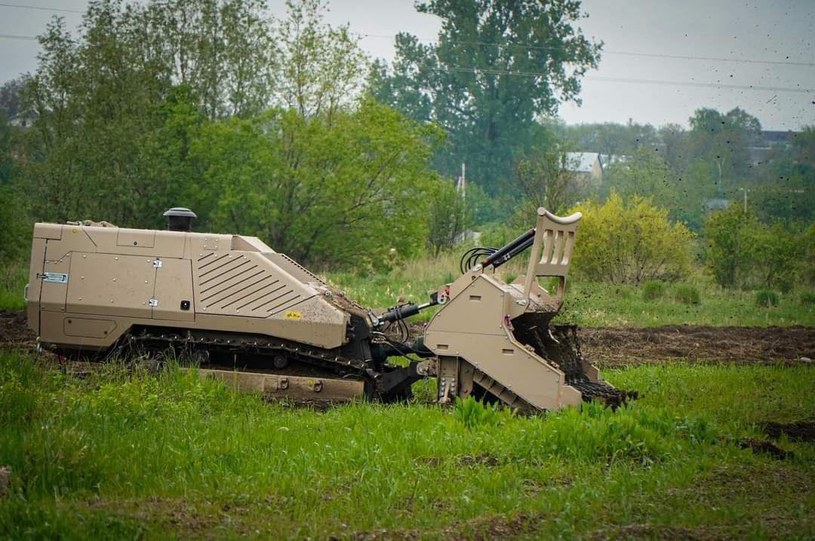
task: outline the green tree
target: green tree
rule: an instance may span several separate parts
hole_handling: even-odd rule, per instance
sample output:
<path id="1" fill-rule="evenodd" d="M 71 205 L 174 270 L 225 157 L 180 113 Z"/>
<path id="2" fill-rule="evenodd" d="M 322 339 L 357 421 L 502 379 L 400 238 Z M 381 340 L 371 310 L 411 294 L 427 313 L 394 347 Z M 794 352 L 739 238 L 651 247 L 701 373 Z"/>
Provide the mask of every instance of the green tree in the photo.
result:
<path id="1" fill-rule="evenodd" d="M 801 239 L 791 230 L 780 223 L 776 223 L 769 226 L 762 224 L 758 224 L 751 230 L 747 231 L 749 263 L 749 276 L 752 280 L 749 284 L 758 287 L 777 289 L 785 292 L 793 288 L 802 253 Z"/>
<path id="2" fill-rule="evenodd" d="M 521 216 L 525 225 L 530 216 L 534 216 L 536 208 L 543 207 L 555 213 L 562 213 L 575 204 L 580 195 L 586 190 L 574 172 L 574 164 L 570 163 L 568 156 L 556 146 L 549 150 L 540 150 L 518 159 L 515 168 L 515 175 L 523 197 L 517 215 Z"/>
<path id="3" fill-rule="evenodd" d="M 655 205 L 669 210 L 673 219 L 679 218 L 677 210 L 681 206 L 674 176 L 661 156 L 653 149 L 641 147 L 624 161 L 615 162 L 607 168 L 603 185 L 604 191 L 614 191 L 625 199 L 637 196 L 644 198 L 650 198 Z"/>
<path id="4" fill-rule="evenodd" d="M 630 122 L 625 125 L 612 123 L 590 124 L 582 124 L 574 126 L 569 126 L 564 129 L 567 138 L 572 146 L 576 151 L 589 152 L 596 152 L 606 156 L 632 156 L 642 147 L 653 150 L 659 146 L 659 140 L 655 128 L 649 124 L 643 125 Z"/>
<path id="5" fill-rule="evenodd" d="M 6 119 L 10 119 L 22 112 L 21 109 L 22 104 L 21 101 L 25 83 L 24 78 L 20 77 L 6 82 L 0 87 L 0 111 Z"/>
<path id="6" fill-rule="evenodd" d="M 413 254 L 422 247 L 427 236 L 428 195 L 436 190 L 435 177 L 425 168 L 439 134 L 430 127 L 416 124 L 387 107 L 366 99 L 356 111 L 340 110 L 331 115 L 303 117 L 295 110 L 274 110 L 254 119 L 233 119 L 208 126 L 194 148 L 195 157 L 204 165 L 207 200 L 217 201 L 213 214 L 214 227 L 260 236 L 277 250 L 284 252 L 304 263 L 321 267 L 332 265 L 375 266 L 386 263 L 391 248 L 404 256 Z"/>
<path id="7" fill-rule="evenodd" d="M 437 186 L 430 202 L 428 216 L 428 243 L 436 256 L 443 249 L 452 248 L 471 224 L 473 212 L 464 194 L 458 191 L 453 183 L 440 181 Z"/>
<path id="8" fill-rule="evenodd" d="M 18 135 L 17 130 L 6 122 L 5 114 L 0 110 L 0 202 L 0 260 L 0 264 L 19 259 L 23 256 L 28 244 L 30 237 L 27 224 L 29 220 L 25 210 L 24 201 L 15 187 L 16 178 L 19 173 L 14 161 L 14 156 Z"/>
<path id="9" fill-rule="evenodd" d="M 571 0 L 536 1 L 532 0 L 432 0 L 416 4 L 419 11 L 440 17 L 443 22 L 437 45 L 423 45 L 414 36 L 399 34 L 396 39 L 396 58 L 390 69 L 379 63 L 372 78 L 372 91 L 377 98 L 417 120 L 438 122 L 449 134 L 449 144 L 438 156 L 437 165 L 443 174 L 455 176 L 462 162 L 467 164 L 470 177 L 493 195 L 508 186 L 512 173 L 513 154 L 530 143 L 539 119 L 555 113 L 561 100 L 577 100 L 582 75 L 597 64 L 600 46 L 588 40 L 574 24 L 582 15 L 579 2 Z"/>
<path id="10" fill-rule="evenodd" d="M 592 202 L 577 207 L 585 214 L 579 229 L 579 239 L 576 245 L 573 263 L 576 272 L 591 280 L 622 284 L 639 284 L 649 280 L 677 280 L 687 275 L 690 271 L 692 234 L 682 223 L 672 223 L 668 218 L 668 211 L 654 206 L 649 199 L 635 196 L 626 201 L 616 193 L 612 193 L 604 204 Z"/>
<path id="11" fill-rule="evenodd" d="M 196 169 L 187 159 L 191 139 L 203 121 L 228 115 L 253 115 L 266 108 L 273 99 L 274 40 L 272 23 L 263 16 L 265 2 L 258 0 L 174 0 L 142 4 L 111 0 L 91 1 L 77 38 L 71 36 L 62 20 L 56 19 L 41 37 L 42 50 L 37 71 L 25 87 L 28 106 L 38 115 L 34 127 L 26 136 L 24 176 L 33 193 L 32 204 L 35 217 L 52 220 L 103 218 L 123 226 L 161 226 L 161 211 L 196 194 Z"/>
<path id="12" fill-rule="evenodd" d="M 303 117 L 322 114 L 331 116 L 342 107 L 352 105 L 358 98 L 364 83 L 364 77 L 369 69 L 369 60 L 358 44 L 359 40 L 352 37 L 347 25 L 333 28 L 323 23 L 324 4 L 319 0 L 306 0 L 295 2 L 290 0 L 286 3 L 289 15 L 280 25 L 277 42 L 280 50 L 280 70 L 278 78 L 277 98 L 279 105 L 298 112 Z"/>
<path id="13" fill-rule="evenodd" d="M 766 223 L 781 220 L 790 225 L 797 223 L 812 223 L 815 218 L 815 127 L 810 126 L 793 135 L 791 146 L 775 148 L 768 163 L 761 168 L 763 174 L 761 180 L 750 187 L 750 201 L 762 221 Z"/>
<path id="14" fill-rule="evenodd" d="M 717 283 L 724 287 L 738 287 L 745 285 L 749 274 L 753 248 L 752 241 L 753 232 L 758 226 L 758 221 L 753 214 L 744 211 L 740 205 L 732 205 L 728 209 L 710 214 L 704 222 L 705 256 L 705 261 L 708 267 L 712 272 Z"/>
<path id="15" fill-rule="evenodd" d="M 272 103 L 278 54 L 272 17 L 267 16 L 267 2 L 263 0 L 179 0 L 157 1 L 153 0 L 144 6 L 129 4 L 123 21 L 123 32 L 136 38 L 132 44 L 139 52 L 143 65 L 158 65 L 163 77 L 177 84 L 190 88 L 204 114 L 213 119 L 232 115 L 247 116 L 261 112 Z"/>
<path id="16" fill-rule="evenodd" d="M 724 195 L 726 191 L 750 179 L 750 166 L 749 147 L 754 145 L 760 136 L 761 128 L 759 121 L 740 108 L 736 108 L 724 114 L 712 109 L 703 108 L 696 111 L 690 119 L 691 131 L 689 135 L 689 151 L 691 163 L 701 161 L 710 165 L 709 182 L 713 185 L 718 196 Z"/>

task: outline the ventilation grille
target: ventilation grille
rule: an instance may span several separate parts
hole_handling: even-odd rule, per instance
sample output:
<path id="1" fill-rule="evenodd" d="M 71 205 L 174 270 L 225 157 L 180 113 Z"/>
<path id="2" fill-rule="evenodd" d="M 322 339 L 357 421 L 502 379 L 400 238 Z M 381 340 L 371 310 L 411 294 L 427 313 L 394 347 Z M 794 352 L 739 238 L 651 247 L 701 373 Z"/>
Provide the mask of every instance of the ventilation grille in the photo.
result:
<path id="1" fill-rule="evenodd" d="M 206 313 L 223 314 L 227 315 L 240 314 L 258 317 L 267 317 L 288 309 L 302 301 L 304 297 L 301 293 L 272 269 L 251 258 L 244 255 L 208 253 L 198 259 L 199 298 L 198 303 Z"/>

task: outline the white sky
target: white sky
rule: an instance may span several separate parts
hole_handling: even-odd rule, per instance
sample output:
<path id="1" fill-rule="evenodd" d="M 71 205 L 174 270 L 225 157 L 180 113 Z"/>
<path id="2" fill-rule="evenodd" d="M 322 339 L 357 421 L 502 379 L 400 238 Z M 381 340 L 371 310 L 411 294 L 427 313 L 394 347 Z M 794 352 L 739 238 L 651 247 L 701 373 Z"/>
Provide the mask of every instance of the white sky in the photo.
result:
<path id="1" fill-rule="evenodd" d="M 564 103 L 559 114 L 568 123 L 617 122 L 649 123 L 658 126 L 673 122 L 687 127 L 687 120 L 698 107 L 710 107 L 724 112 L 739 106 L 758 118 L 765 129 L 796 130 L 815 121 L 815 0 L 583 0 L 582 8 L 590 16 L 579 23 L 588 37 L 605 42 L 599 69 L 590 71 L 583 82 L 582 107 Z M 441 24 L 437 18 L 415 12 L 412 0 L 331 0 L 327 21 L 332 24 L 349 23 L 352 31 L 364 36 L 360 44 L 374 57 L 392 58 L 394 35 L 401 30 L 413 33 L 426 42 L 434 39 Z M 37 36 L 53 15 L 63 16 L 71 29 L 78 25 L 88 0 L 0 0 L 0 83 L 36 67 L 37 41 L 12 36 Z M 283 14 L 283 0 L 270 0 L 274 14 Z M 22 5 L 44 9 L 22 9 Z"/>

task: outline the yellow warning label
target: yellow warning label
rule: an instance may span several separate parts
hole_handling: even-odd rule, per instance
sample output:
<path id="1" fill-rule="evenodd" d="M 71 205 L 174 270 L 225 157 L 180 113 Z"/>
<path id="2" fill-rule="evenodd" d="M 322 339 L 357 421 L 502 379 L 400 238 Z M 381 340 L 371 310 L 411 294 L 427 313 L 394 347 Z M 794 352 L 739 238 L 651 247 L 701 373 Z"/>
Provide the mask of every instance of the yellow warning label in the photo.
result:
<path id="1" fill-rule="evenodd" d="M 296 311 L 287 311 L 285 314 L 285 318 L 287 319 L 300 320 L 302 316 L 300 312 Z"/>

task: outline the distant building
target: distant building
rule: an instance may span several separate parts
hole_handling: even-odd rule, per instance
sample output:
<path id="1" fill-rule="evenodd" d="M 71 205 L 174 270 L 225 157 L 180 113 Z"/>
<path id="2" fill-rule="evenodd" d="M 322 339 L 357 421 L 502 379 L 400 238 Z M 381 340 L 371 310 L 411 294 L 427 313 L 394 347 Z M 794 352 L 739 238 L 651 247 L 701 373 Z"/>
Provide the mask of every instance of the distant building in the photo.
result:
<path id="1" fill-rule="evenodd" d="M 760 138 L 755 145 L 748 148 L 749 158 L 752 165 L 758 165 L 771 162 L 776 156 L 779 150 L 787 149 L 792 145 L 797 132 L 789 131 L 784 131 L 762 130 Z"/>
<path id="2" fill-rule="evenodd" d="M 30 128 L 33 124 L 37 117 L 36 113 L 32 111 L 28 111 L 26 112 L 22 112 L 9 118 L 8 120 L 8 124 L 24 130 Z"/>
<path id="3" fill-rule="evenodd" d="M 600 153 L 584 152 L 570 152 L 566 154 L 567 164 L 566 166 L 568 171 L 575 173 L 584 180 L 589 181 L 594 184 L 601 184 L 603 176 L 603 166 Z"/>
<path id="4" fill-rule="evenodd" d="M 730 206 L 731 202 L 729 199 L 719 198 L 712 198 L 704 201 L 703 204 L 703 209 L 706 215 L 707 214 L 714 211 L 725 210 Z"/>

